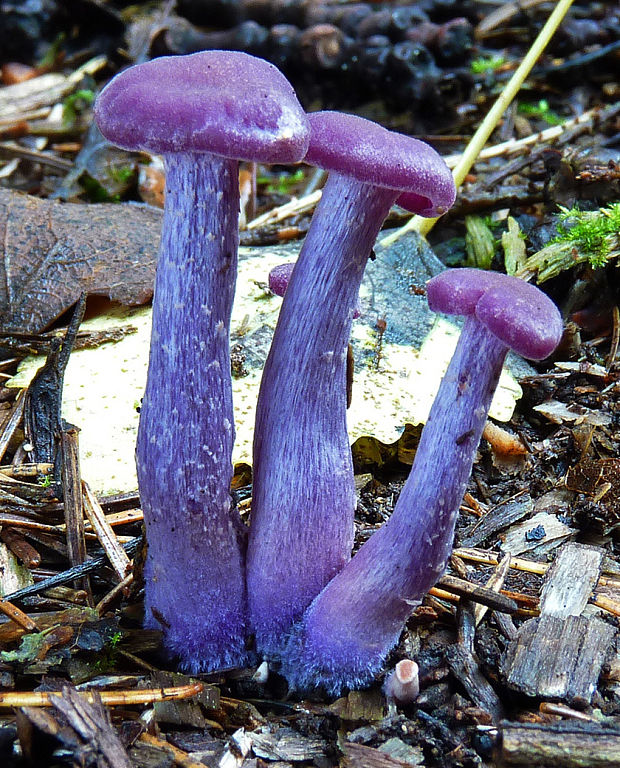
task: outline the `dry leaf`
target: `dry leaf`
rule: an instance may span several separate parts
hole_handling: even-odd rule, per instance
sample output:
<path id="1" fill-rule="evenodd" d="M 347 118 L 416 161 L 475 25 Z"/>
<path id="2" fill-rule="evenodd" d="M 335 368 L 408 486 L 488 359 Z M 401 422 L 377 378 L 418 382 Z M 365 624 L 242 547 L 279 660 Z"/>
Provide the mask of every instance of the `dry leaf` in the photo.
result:
<path id="1" fill-rule="evenodd" d="M 152 294 L 162 212 L 144 205 L 88 204 L 60 203 L 0 189 L 0 328 L 5 331 L 38 333 L 77 301 L 82 292 L 107 296 L 112 300 L 128 305 L 142 304 L 149 300 Z"/>

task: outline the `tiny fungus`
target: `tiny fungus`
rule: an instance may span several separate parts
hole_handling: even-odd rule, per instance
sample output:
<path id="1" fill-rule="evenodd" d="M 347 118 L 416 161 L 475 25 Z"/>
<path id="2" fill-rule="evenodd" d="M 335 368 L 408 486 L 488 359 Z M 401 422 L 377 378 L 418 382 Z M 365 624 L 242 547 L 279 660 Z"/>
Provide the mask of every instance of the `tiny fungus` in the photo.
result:
<path id="1" fill-rule="evenodd" d="M 417 214 L 436 216 L 447 210 L 456 198 L 453 179 L 443 160 L 429 145 L 355 116 L 333 112 L 310 113 L 311 140 L 305 161 L 331 172 L 289 282 L 261 382 L 255 427 L 252 519 L 248 547 L 247 575 L 251 623 L 257 638 L 257 649 L 267 655 L 279 653 L 284 636 L 322 588 L 339 572 L 351 556 L 355 499 L 352 461 L 346 425 L 346 360 L 351 324 L 364 268 L 383 220 L 400 194 L 406 192 Z"/>
<path id="2" fill-rule="evenodd" d="M 303 690 L 321 684 L 331 693 L 367 684 L 380 669 L 387 652 L 397 643 L 402 627 L 414 607 L 443 572 L 451 550 L 456 518 L 506 353 L 511 348 L 524 357 L 537 360 L 548 356 L 559 342 L 562 331 L 561 315 L 548 297 L 537 288 L 517 278 L 473 269 L 446 270 L 427 284 L 429 306 L 436 312 L 465 315 L 465 322 L 453 357 L 442 381 L 420 441 L 410 473 L 389 521 L 380 528 L 321 592 L 292 631 L 282 656 L 283 672 L 293 687 Z"/>
<path id="3" fill-rule="evenodd" d="M 104 88 L 96 102 L 95 115 L 103 136 L 123 148 L 163 154 L 166 168 L 166 200 L 153 306 L 153 325 L 147 386 L 142 406 L 136 454 L 139 486 L 147 531 L 145 624 L 163 629 L 166 648 L 190 671 L 209 670 L 244 661 L 247 630 L 247 609 L 242 528 L 230 498 L 234 433 L 229 348 L 229 324 L 236 274 L 239 205 L 238 160 L 291 163 L 303 159 L 309 139 L 307 120 L 289 83 L 274 66 L 241 52 L 207 51 L 187 56 L 163 57 L 130 68 L 119 74 Z"/>
<path id="4" fill-rule="evenodd" d="M 393 671 L 389 673 L 386 677 L 383 687 L 388 702 L 394 702 L 398 704 L 408 704 L 414 702 L 419 693 L 419 668 L 417 662 L 407 659 L 403 659 L 397 663 Z"/>

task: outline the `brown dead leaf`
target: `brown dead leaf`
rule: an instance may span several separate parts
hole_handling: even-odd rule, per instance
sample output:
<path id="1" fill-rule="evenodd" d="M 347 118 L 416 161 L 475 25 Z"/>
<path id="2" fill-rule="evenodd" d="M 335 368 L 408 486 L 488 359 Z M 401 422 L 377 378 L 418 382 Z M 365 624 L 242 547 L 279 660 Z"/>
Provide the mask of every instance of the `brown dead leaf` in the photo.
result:
<path id="1" fill-rule="evenodd" d="M 78 300 L 81 293 L 102 295 L 126 305 L 135 305 L 147 302 L 152 293 L 162 211 L 146 206 L 126 204 L 80 204 L 51 201 L 0 189 L 0 329 L 6 331 L 39 333 Z"/>
<path id="2" fill-rule="evenodd" d="M 398 440 L 392 443 L 384 443 L 374 437 L 364 435 L 355 440 L 352 447 L 354 465 L 357 473 L 367 471 L 371 468 L 383 468 L 394 465 L 398 462 L 410 466 L 413 461 L 422 430 L 422 425 L 414 425 L 407 423 L 403 432 Z"/>
<path id="3" fill-rule="evenodd" d="M 575 466 L 568 469 L 565 480 L 568 489 L 601 499 L 611 492 L 615 499 L 620 496 L 620 460 L 613 458 L 608 459 L 584 459 Z"/>

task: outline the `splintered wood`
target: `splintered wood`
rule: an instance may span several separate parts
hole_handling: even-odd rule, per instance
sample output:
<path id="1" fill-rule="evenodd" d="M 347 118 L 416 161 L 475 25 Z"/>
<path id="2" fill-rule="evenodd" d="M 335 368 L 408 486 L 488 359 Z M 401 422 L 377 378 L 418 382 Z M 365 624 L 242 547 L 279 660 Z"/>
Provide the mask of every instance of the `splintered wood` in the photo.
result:
<path id="1" fill-rule="evenodd" d="M 500 731 L 500 746 L 498 752 L 502 766 L 525 766 L 552 765 L 564 768 L 616 768 L 620 763 L 620 731 L 594 723 L 577 723 L 573 721 L 549 725 L 527 724 L 504 724 Z"/>
<path id="2" fill-rule="evenodd" d="M 564 546 L 546 575 L 541 597 L 541 616 L 527 621 L 520 627 L 514 640 L 510 643 L 503 666 L 503 672 L 508 686 L 529 696 L 564 701 L 580 706 L 589 704 L 595 691 L 602 666 L 613 649 L 616 630 L 612 625 L 594 616 L 581 615 L 599 578 L 604 554 L 601 549 L 572 543 Z"/>

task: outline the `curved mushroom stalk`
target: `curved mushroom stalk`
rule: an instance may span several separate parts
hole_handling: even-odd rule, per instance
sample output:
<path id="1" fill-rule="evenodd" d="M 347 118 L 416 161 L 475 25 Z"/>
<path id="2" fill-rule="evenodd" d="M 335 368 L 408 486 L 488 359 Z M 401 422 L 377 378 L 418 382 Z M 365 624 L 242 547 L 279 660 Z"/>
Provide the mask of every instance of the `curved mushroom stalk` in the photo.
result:
<path id="1" fill-rule="evenodd" d="M 471 270 L 450 270 L 429 282 L 429 305 L 439 311 L 464 313 L 467 317 L 453 357 L 435 399 L 408 478 L 389 521 L 367 541 L 347 565 L 316 598 L 292 634 L 283 657 L 283 673 L 294 688 L 305 689 L 321 684 L 332 694 L 368 684 L 380 670 L 387 653 L 396 643 L 408 616 L 445 569 L 450 554 L 457 515 L 506 354 L 510 347 L 535 360 L 549 355 L 560 340 L 562 325 L 558 310 L 542 292 L 518 279 Z"/>
<path id="2" fill-rule="evenodd" d="M 394 190 L 377 189 L 336 173 L 330 176 L 284 296 L 274 340 L 263 371 L 255 427 L 253 492 L 250 547 L 248 553 L 248 584 L 252 621 L 259 650 L 268 655 L 278 652 L 283 637 L 322 588 L 348 562 L 353 543 L 355 499 L 353 467 L 346 424 L 346 367 L 348 342 L 364 269 L 381 224 L 398 194 Z"/>
<path id="3" fill-rule="evenodd" d="M 251 624 L 256 634 L 258 651 L 278 656 L 287 632 L 323 587 L 350 559 L 355 501 L 352 461 L 346 426 L 346 352 L 363 271 L 381 225 L 401 191 L 416 192 L 410 198 L 421 214 L 437 215 L 453 204 L 455 192 L 452 176 L 440 156 L 430 146 L 355 116 L 329 112 L 310 113 L 311 141 L 305 160 L 331 171 L 286 291 L 259 392 L 255 436 L 252 516 L 248 549 L 247 574 Z"/>
<path id="4" fill-rule="evenodd" d="M 228 334 L 237 266 L 237 222 L 239 199 L 236 162 L 207 154 L 178 153 L 166 155 L 167 193 L 153 307 L 152 341 L 146 390 L 141 409 L 136 455 L 139 487 L 147 534 L 145 625 L 163 630 L 167 649 L 194 671 L 238 664 L 244 661 L 247 614 L 243 550 L 239 537 L 242 525 L 231 505 L 232 453 L 234 434 L 232 419 L 232 393 Z"/>
<path id="5" fill-rule="evenodd" d="M 397 643 L 404 624 L 414 608 L 443 572 L 451 552 L 455 522 L 492 398 L 508 348 L 486 331 L 481 339 L 477 320 L 468 318 L 454 356 L 443 380 L 423 431 L 410 474 L 389 521 L 366 542 L 349 563 L 327 586 L 311 605 L 288 644 L 282 672 L 293 687 L 303 689 L 319 684 L 335 695 L 345 688 L 356 688 L 368 684 L 381 669 L 385 656 Z"/>

